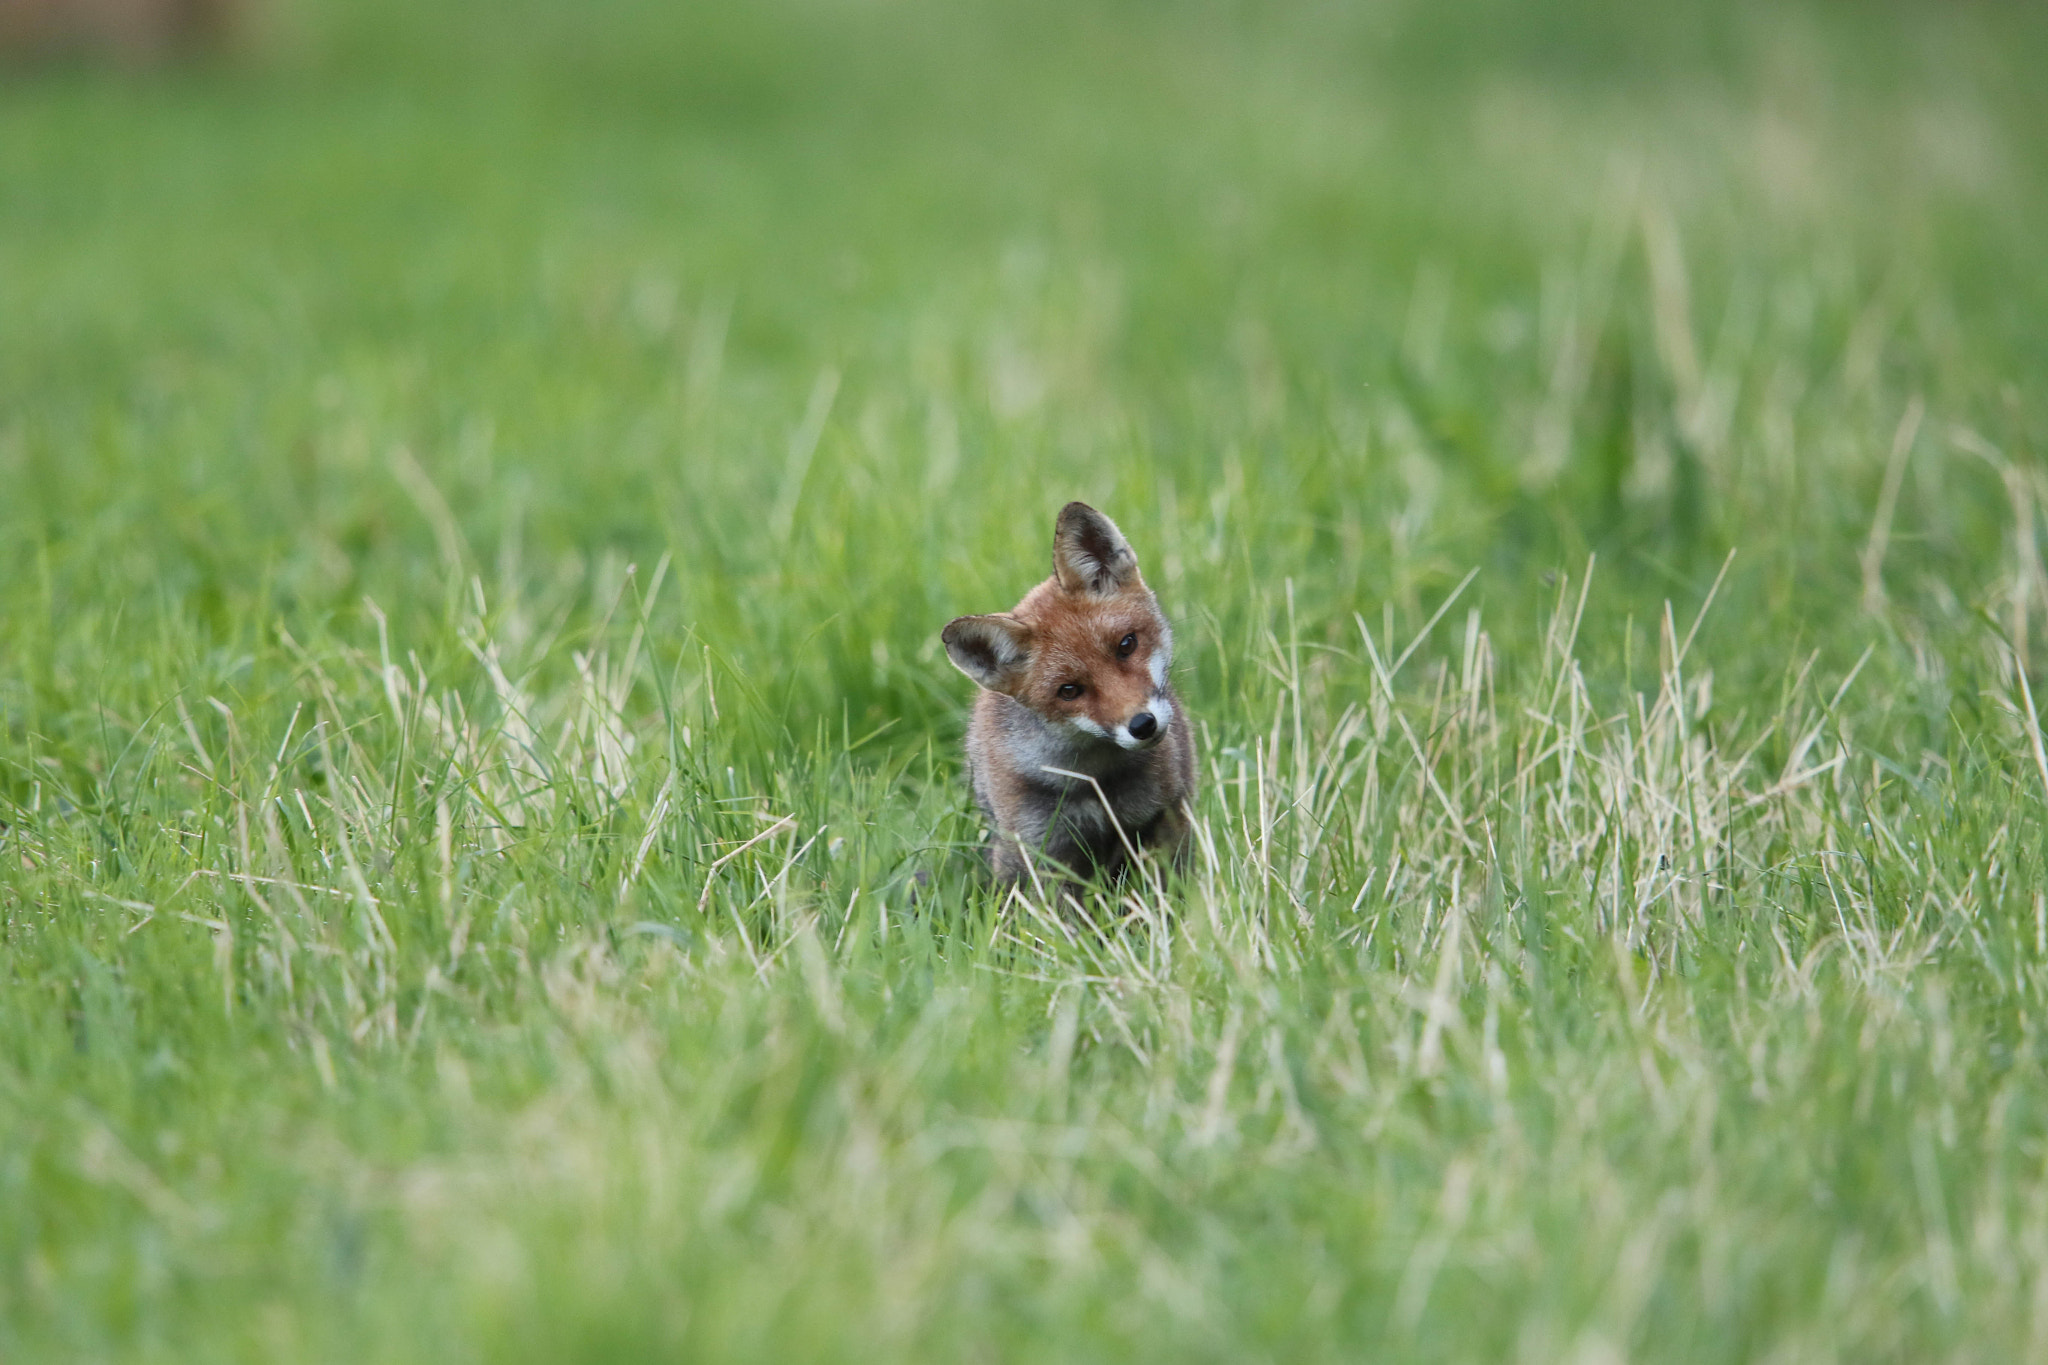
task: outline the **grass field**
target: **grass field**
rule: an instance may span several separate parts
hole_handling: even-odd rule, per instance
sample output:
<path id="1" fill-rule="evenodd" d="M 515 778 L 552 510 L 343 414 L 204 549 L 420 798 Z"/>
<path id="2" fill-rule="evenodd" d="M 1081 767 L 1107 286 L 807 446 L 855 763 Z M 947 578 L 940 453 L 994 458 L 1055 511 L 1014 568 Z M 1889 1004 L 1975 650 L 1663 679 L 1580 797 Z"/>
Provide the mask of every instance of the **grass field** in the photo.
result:
<path id="1" fill-rule="evenodd" d="M 228 59 L 177 70 L 0 69 L 0 1360 L 462 1361 L 688 1359 L 2000 1362 L 2048 1358 L 2048 697 L 2048 252 L 2048 12 L 2021 4 L 1297 4 L 776 0 L 756 7 L 307 1 Z M 1047 570 L 1052 515 L 1077 496 L 1118 518 L 1175 621 L 1204 780 L 1195 869 L 1098 899 L 1091 925 L 981 886 L 957 748 L 969 689 L 936 644 L 951 615 L 1004 608 Z"/>

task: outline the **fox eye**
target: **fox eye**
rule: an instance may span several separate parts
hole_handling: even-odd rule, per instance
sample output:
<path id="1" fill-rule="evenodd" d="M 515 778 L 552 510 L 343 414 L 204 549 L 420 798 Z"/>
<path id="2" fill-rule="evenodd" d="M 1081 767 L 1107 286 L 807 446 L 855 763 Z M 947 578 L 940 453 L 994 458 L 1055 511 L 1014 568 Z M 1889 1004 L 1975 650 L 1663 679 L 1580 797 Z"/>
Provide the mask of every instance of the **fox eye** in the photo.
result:
<path id="1" fill-rule="evenodd" d="M 1119 644 L 1117 652 L 1119 657 L 1128 657 L 1136 647 L 1137 636 L 1134 632 L 1126 635 Z"/>
<path id="2" fill-rule="evenodd" d="M 1062 699 L 1070 700 L 1080 696 L 1083 689 L 1079 683 L 1069 682 L 1060 686 L 1057 690 L 1057 695 Z"/>

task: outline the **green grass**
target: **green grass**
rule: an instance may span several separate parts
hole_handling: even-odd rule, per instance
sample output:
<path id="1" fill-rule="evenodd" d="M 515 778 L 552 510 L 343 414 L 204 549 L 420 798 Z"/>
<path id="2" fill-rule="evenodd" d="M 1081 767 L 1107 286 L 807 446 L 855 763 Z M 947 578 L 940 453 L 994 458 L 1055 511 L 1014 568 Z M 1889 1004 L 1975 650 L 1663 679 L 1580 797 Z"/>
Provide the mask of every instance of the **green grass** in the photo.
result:
<path id="1" fill-rule="evenodd" d="M 766 7 L 379 3 L 290 8 L 247 55 L 195 70 L 0 72 L 0 1358 L 402 1361 L 715 1359 L 2005 1362 L 2048 1355 L 2048 762 L 2031 706 L 2046 685 L 2048 362 L 2048 21 L 2028 5 L 992 4 L 780 0 Z M 1084 926 L 980 886 L 957 747 L 968 689 L 936 645 L 949 616 L 1004 607 L 1046 571 L 1052 515 L 1078 496 L 1116 516 L 1181 630 L 1180 690 L 1200 725 L 1200 856 L 1184 883 L 1134 885 Z"/>

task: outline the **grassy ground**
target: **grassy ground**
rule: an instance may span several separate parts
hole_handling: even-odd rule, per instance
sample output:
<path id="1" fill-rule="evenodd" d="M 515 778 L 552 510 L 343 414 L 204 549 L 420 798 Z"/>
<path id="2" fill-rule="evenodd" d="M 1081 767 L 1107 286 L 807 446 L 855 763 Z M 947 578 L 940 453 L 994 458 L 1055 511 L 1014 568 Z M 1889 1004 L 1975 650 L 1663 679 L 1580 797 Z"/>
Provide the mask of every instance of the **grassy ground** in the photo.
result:
<path id="1" fill-rule="evenodd" d="M 1655 6 L 827 3 L 708 8 L 521 4 L 295 8 L 248 57 L 207 70 L 0 75 L 0 1358 L 404 1361 L 677 1358 L 2000 1362 L 2048 1354 L 2048 766 L 2031 694 L 2045 685 L 2048 302 L 2048 21 L 2026 5 Z M 1201 724 L 1201 857 L 1183 885 L 1131 887 L 1086 927 L 977 886 L 956 746 L 968 690 L 935 645 L 950 615 L 1005 606 L 1045 571 L 1052 513 L 1079 496 L 1117 516 L 1181 630 L 1181 692 Z"/>

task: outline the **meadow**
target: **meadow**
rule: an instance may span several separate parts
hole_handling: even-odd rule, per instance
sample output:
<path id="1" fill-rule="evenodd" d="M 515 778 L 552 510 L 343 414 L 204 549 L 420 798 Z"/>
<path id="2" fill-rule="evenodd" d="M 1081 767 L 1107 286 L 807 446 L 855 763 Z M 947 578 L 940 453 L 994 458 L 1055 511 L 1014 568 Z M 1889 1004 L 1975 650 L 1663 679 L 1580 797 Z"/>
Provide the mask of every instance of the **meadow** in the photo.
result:
<path id="1" fill-rule="evenodd" d="M 237 51 L 181 65 L 0 67 L 0 1360 L 622 1361 L 637 1360 L 2000 1362 L 2048 1358 L 2048 667 L 2048 397 L 2048 12 L 2016 3 L 1764 4 L 774 0 L 752 6 L 303 0 L 268 14 Z M 1193 867 L 1099 890 L 1085 918 L 985 886 L 958 751 L 969 690 L 937 644 L 950 616 L 1005 608 L 1048 570 L 1052 516 L 1077 497 L 1116 517 L 1175 623 L 1202 776 Z"/>

